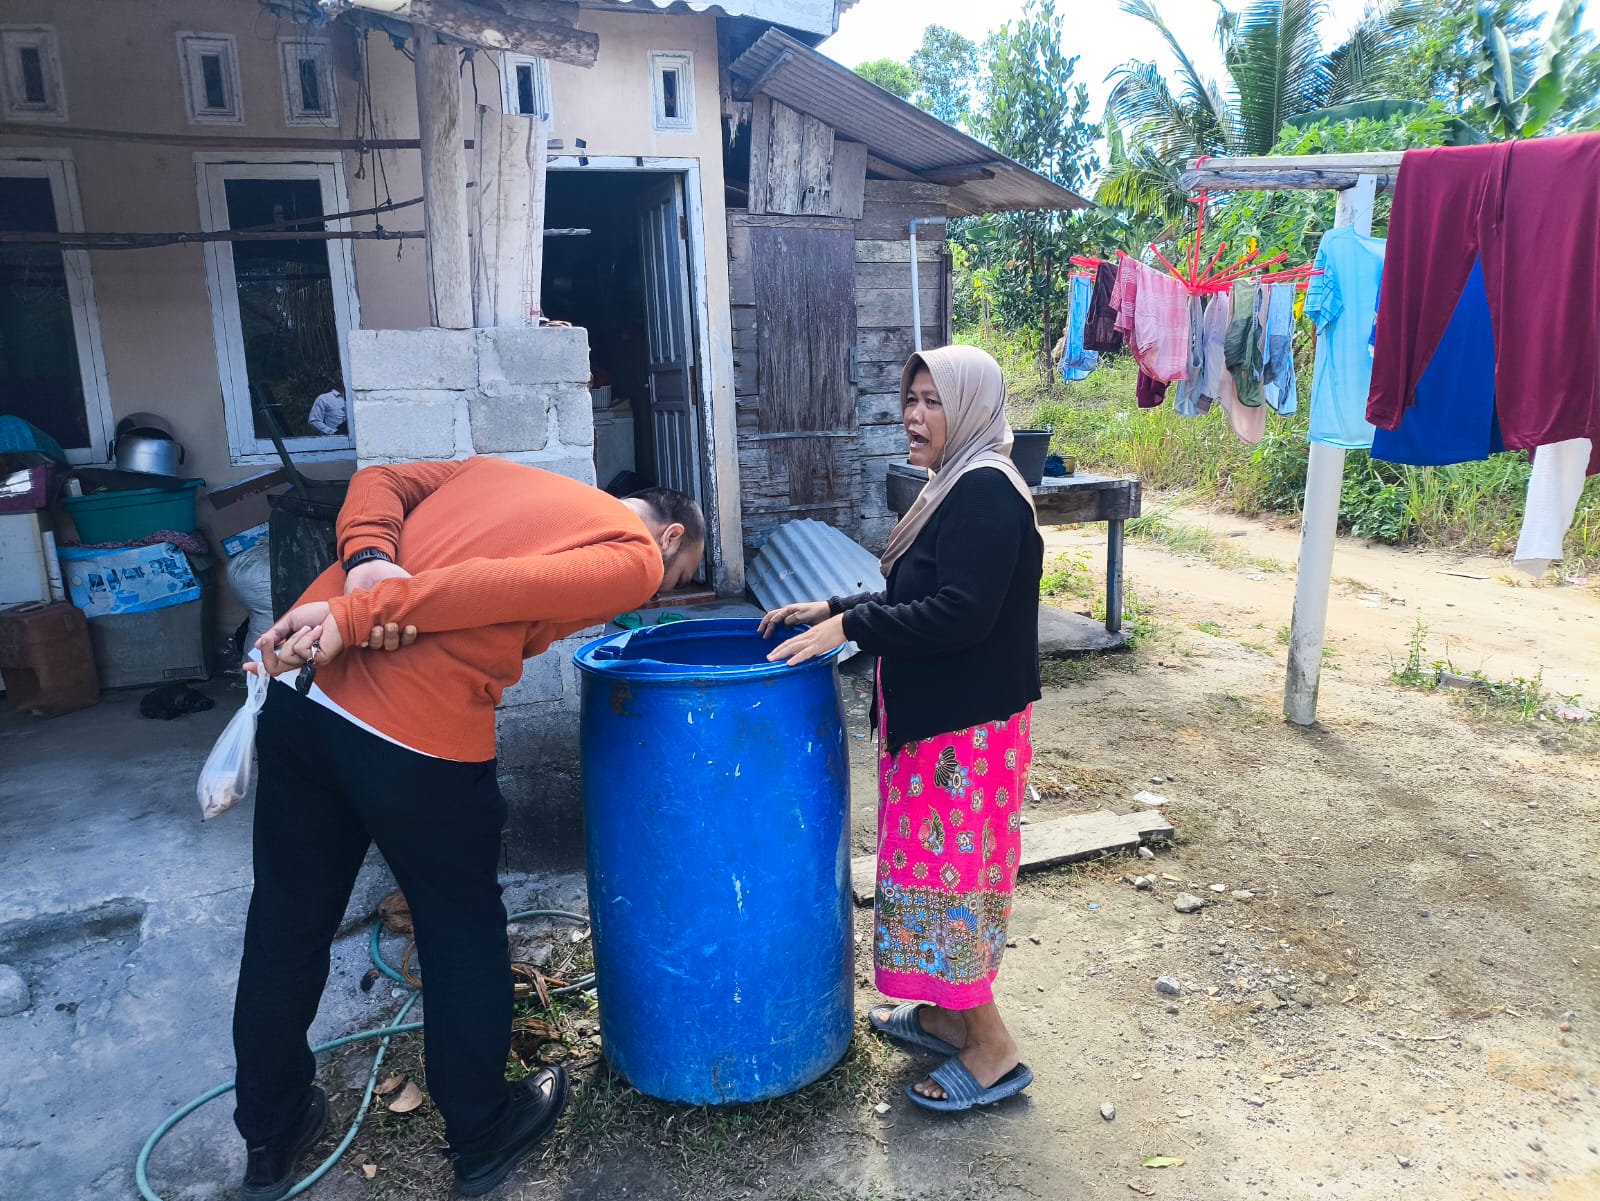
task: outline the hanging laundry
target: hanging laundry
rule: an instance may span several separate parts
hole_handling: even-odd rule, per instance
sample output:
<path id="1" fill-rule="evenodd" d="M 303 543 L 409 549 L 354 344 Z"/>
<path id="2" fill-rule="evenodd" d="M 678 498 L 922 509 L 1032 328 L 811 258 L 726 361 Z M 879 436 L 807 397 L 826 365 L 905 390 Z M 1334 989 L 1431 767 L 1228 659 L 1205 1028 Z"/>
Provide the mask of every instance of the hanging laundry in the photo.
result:
<path id="1" fill-rule="evenodd" d="M 1310 440 L 1347 449 L 1370 449 L 1373 441 L 1373 427 L 1367 419 L 1367 396 L 1372 385 L 1373 358 L 1368 349 L 1384 268 L 1385 242 L 1359 234 L 1350 226 L 1341 226 L 1323 235 L 1314 266 L 1323 273 L 1310 279 L 1304 310 L 1319 332 L 1311 393 Z"/>
<path id="2" fill-rule="evenodd" d="M 1125 256 L 1121 261 L 1115 281 L 1111 301 L 1117 315 L 1114 324 L 1115 331 L 1129 341 L 1134 328 L 1138 288 L 1146 270 L 1138 260 Z"/>
<path id="3" fill-rule="evenodd" d="M 1585 479 L 1594 449 L 1591 439 L 1579 438 L 1541 447 L 1534 452 L 1533 467 L 1528 486 L 1524 519 L 1514 559 L 1515 567 L 1537 578 L 1542 577 L 1554 562 L 1562 559 L 1565 536 L 1573 521 L 1585 484 Z"/>
<path id="4" fill-rule="evenodd" d="M 1190 298 L 1188 286 L 1181 280 L 1153 269 L 1143 268 L 1136 292 L 1136 315 L 1130 343 L 1133 355 L 1142 368 L 1156 380 L 1166 382 L 1182 380 L 1187 376 L 1190 353 Z"/>
<path id="5" fill-rule="evenodd" d="M 1397 430 L 1375 429 L 1371 452 L 1374 459 L 1415 466 L 1439 466 L 1480 460 L 1505 449 L 1495 412 L 1495 343 L 1481 264 L 1475 265 L 1440 344 L 1418 384 L 1413 405 L 1404 411 Z"/>
<path id="6" fill-rule="evenodd" d="M 1186 377 L 1178 382 L 1174 398 L 1175 408 L 1179 415 L 1188 417 L 1199 416 L 1209 411 L 1211 399 L 1202 399 L 1201 390 L 1205 368 L 1204 321 L 1205 306 L 1202 297 L 1195 295 L 1189 298 L 1188 364 Z"/>
<path id="7" fill-rule="evenodd" d="M 1229 326 L 1225 341 L 1225 362 L 1234 386 L 1234 400 L 1248 409 L 1263 406 L 1261 381 L 1262 359 L 1262 333 L 1259 320 L 1261 306 L 1260 289 L 1254 282 L 1242 281 L 1233 288 L 1233 319 Z"/>
<path id="8" fill-rule="evenodd" d="M 1089 308 L 1082 333 L 1082 342 L 1085 349 L 1099 353 L 1111 353 L 1123 349 L 1123 336 L 1116 330 L 1117 311 L 1111 302 L 1118 275 L 1118 267 L 1112 262 L 1101 262 L 1096 267 Z"/>
<path id="9" fill-rule="evenodd" d="M 1220 397 L 1221 382 L 1227 373 L 1225 348 L 1227 332 L 1231 317 L 1231 297 L 1227 294 L 1219 294 L 1212 297 L 1206 302 L 1202 325 L 1203 364 L 1198 388 L 1200 410 L 1205 413 Z"/>
<path id="10" fill-rule="evenodd" d="M 1263 377 L 1263 394 L 1267 404 L 1281 416 L 1291 416 L 1297 411 L 1298 403 L 1293 348 L 1296 288 L 1292 283 L 1263 285 L 1262 290 L 1269 295 L 1264 333 Z"/>
<path id="11" fill-rule="evenodd" d="M 1368 414 L 1373 423 L 1394 430 L 1416 398 L 1417 387 L 1435 356 L 1480 257 L 1495 343 L 1495 407 L 1506 447 L 1527 450 L 1579 438 L 1600 441 L 1600 219 L 1600 133 L 1407 152 L 1401 165 L 1389 227 L 1393 258 L 1382 284 L 1383 320 L 1378 329 Z"/>
<path id="12" fill-rule="evenodd" d="M 1061 373 L 1065 383 L 1084 379 L 1098 367 L 1098 353 L 1084 349 L 1083 336 L 1094 289 L 1094 282 L 1083 276 L 1074 276 L 1070 282 L 1070 310 L 1065 335 L 1066 343 L 1061 365 Z"/>
<path id="13" fill-rule="evenodd" d="M 1145 409 L 1159 407 L 1164 401 L 1169 385 L 1167 381 L 1158 381 L 1141 369 L 1138 374 L 1136 385 L 1136 400 L 1138 408 Z"/>

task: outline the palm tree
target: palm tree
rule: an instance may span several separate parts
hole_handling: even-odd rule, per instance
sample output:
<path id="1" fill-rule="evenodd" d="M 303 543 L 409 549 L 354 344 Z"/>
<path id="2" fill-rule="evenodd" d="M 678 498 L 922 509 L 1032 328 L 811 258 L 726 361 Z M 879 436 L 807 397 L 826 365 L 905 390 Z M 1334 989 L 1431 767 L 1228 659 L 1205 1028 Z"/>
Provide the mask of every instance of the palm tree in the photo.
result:
<path id="1" fill-rule="evenodd" d="M 1325 0 L 1255 0 L 1237 13 L 1218 3 L 1217 35 L 1228 79 L 1220 82 L 1204 75 L 1164 21 L 1153 0 L 1122 0 L 1122 10 L 1151 25 L 1179 62 L 1175 82 L 1169 82 L 1168 69 L 1149 61 L 1132 60 L 1115 71 L 1116 84 L 1106 106 L 1110 162 L 1097 196 L 1103 203 L 1175 217 L 1184 211 L 1184 194 L 1177 179 L 1187 160 L 1207 155 L 1253 155 L 1269 153 L 1287 120 L 1328 107 L 1391 94 L 1401 49 L 1417 19 L 1419 6 L 1406 0 L 1375 0 L 1344 44 L 1326 51 L 1320 34 Z"/>

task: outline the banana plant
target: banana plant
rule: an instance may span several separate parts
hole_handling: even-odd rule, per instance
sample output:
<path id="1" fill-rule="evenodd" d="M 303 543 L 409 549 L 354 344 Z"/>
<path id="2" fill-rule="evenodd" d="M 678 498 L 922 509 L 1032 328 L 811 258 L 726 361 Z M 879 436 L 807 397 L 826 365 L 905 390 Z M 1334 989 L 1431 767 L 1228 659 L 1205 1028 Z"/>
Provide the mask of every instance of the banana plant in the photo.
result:
<path id="1" fill-rule="evenodd" d="M 1567 98 L 1567 77 L 1570 64 L 1568 51 L 1575 39 L 1584 0 L 1562 0 L 1549 36 L 1530 68 L 1520 71 L 1506 33 L 1496 22 L 1493 6 L 1481 3 L 1477 13 L 1483 38 L 1484 74 L 1488 100 L 1486 106 L 1492 130 L 1500 138 L 1509 139 L 1536 137 L 1560 111 Z"/>

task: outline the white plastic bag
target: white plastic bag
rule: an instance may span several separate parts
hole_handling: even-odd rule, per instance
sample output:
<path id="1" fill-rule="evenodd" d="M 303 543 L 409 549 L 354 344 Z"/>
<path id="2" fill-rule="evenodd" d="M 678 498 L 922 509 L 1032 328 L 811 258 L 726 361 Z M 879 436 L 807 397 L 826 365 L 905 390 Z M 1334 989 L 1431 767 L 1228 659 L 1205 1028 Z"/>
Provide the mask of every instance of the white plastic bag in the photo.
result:
<path id="1" fill-rule="evenodd" d="M 271 682 L 263 670 L 246 673 L 247 695 L 245 703 L 230 721 L 214 745 L 201 771 L 197 786 L 197 795 L 202 812 L 202 820 L 207 820 L 228 811 L 249 792 L 253 767 L 257 715 L 264 705 Z"/>

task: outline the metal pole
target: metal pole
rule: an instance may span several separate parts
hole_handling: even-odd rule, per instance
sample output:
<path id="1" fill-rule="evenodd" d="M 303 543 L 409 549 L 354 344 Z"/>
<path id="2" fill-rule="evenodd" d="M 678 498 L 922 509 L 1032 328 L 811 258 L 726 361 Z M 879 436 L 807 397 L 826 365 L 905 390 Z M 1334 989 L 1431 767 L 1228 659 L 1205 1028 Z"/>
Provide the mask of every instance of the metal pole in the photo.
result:
<path id="1" fill-rule="evenodd" d="M 1310 446 L 1307 481 L 1303 505 L 1302 532 L 1284 697 L 1284 716 L 1296 725 L 1309 726 L 1315 722 L 1345 457 L 1345 450 L 1313 441 Z M 1359 234 L 1370 235 L 1377 180 L 1368 174 L 1339 194 L 1335 227 L 1353 225 Z"/>
<path id="2" fill-rule="evenodd" d="M 1124 524 L 1122 520 L 1108 521 L 1108 543 L 1106 589 L 1106 614 L 1105 627 L 1109 633 L 1116 634 L 1122 631 L 1123 593 Z"/>
<path id="3" fill-rule="evenodd" d="M 914 350 L 919 352 L 923 349 L 922 338 L 922 322 L 920 304 L 920 290 L 917 233 L 918 227 L 923 224 L 944 224 L 948 218 L 941 216 L 911 219 L 909 225 L 909 238 L 911 281 L 911 294 L 913 325 L 913 340 Z"/>

